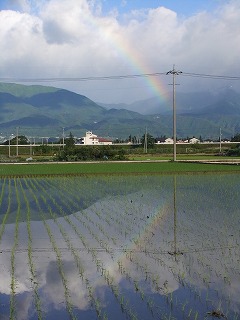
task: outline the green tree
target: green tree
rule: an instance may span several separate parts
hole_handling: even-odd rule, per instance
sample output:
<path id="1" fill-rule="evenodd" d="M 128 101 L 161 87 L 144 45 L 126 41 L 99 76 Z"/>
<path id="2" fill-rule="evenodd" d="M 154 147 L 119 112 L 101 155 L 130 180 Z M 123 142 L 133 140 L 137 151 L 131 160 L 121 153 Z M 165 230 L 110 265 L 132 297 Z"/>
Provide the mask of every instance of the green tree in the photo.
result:
<path id="1" fill-rule="evenodd" d="M 69 151 L 70 151 L 74 149 L 75 149 L 75 140 L 73 135 L 70 131 L 69 137 L 65 139 L 65 148 Z"/>
<path id="2" fill-rule="evenodd" d="M 30 143 L 29 139 L 25 136 L 24 135 L 20 135 L 19 137 L 18 135 L 18 145 L 23 145 L 30 144 Z M 17 143 L 17 137 L 15 136 L 14 138 L 10 139 L 10 144 L 12 145 L 16 145 Z M 9 140 L 6 141 L 2 144 L 7 145 L 9 144 Z"/>
<path id="3" fill-rule="evenodd" d="M 231 138 L 231 142 L 240 142 L 240 134 L 238 133 L 232 137 Z"/>
<path id="4" fill-rule="evenodd" d="M 52 149 L 49 145 L 43 144 L 42 145 L 36 146 L 35 149 L 35 154 L 45 155 L 47 154 L 51 154 L 52 150 Z"/>
<path id="5" fill-rule="evenodd" d="M 155 138 L 151 135 L 148 133 L 147 134 L 147 140 L 146 138 L 147 142 L 147 147 L 149 148 L 153 148 L 155 143 Z M 144 134 L 141 139 L 141 143 L 143 147 L 145 143 L 145 134 Z"/>
<path id="6" fill-rule="evenodd" d="M 226 153 L 227 156 L 240 156 L 240 144 L 237 144 L 237 145 L 227 150 Z"/>

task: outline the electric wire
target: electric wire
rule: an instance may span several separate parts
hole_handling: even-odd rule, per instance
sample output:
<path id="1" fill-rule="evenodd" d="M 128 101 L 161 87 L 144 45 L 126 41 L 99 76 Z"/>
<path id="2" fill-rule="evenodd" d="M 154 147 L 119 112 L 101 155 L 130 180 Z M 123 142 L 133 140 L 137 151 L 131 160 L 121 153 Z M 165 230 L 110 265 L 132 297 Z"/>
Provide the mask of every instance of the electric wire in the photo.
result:
<path id="1" fill-rule="evenodd" d="M 235 76 L 219 75 L 207 74 L 191 73 L 182 72 L 180 75 L 179 73 L 179 75 L 191 77 L 205 78 L 219 80 L 240 80 L 240 76 Z"/>
<path id="2" fill-rule="evenodd" d="M 42 78 L 14 78 L 16 77 L 10 78 L 0 78 L 0 81 L 6 81 L 11 82 L 9 81 L 24 82 L 70 82 L 93 81 L 114 80 L 129 79 L 133 78 L 150 77 L 154 77 L 166 74 L 166 72 L 157 72 L 153 73 L 133 74 L 124 75 L 108 76 L 99 76 L 79 77 L 62 77 Z"/>
<path id="3" fill-rule="evenodd" d="M 0 78 L 0 82 L 29 82 L 73 82 L 96 81 L 116 80 L 129 79 L 140 78 L 153 77 L 157 77 L 171 74 L 171 70 L 167 72 L 156 72 L 152 73 L 132 74 L 121 75 L 99 76 L 76 77 L 55 77 L 33 78 L 26 78 L 10 77 Z M 205 78 L 217 80 L 240 80 L 240 76 L 234 76 L 222 75 L 198 73 L 182 72 L 182 71 L 177 73 L 178 76 L 194 77 L 201 78 Z"/>

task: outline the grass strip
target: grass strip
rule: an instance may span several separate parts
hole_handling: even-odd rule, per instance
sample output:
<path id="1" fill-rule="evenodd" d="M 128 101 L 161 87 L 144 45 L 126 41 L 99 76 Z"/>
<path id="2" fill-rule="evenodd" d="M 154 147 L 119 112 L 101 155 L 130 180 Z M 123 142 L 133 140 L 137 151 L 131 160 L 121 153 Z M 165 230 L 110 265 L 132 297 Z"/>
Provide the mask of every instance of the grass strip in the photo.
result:
<path id="1" fill-rule="evenodd" d="M 91 163 L 87 162 L 75 163 L 67 163 L 56 163 L 26 164 L 0 164 L 0 177 L 11 176 L 35 176 L 74 175 L 103 174 L 157 174 L 180 173 L 218 173 L 224 172 L 240 173 L 240 165 L 227 163 L 208 163 L 186 162 L 107 162 Z"/>

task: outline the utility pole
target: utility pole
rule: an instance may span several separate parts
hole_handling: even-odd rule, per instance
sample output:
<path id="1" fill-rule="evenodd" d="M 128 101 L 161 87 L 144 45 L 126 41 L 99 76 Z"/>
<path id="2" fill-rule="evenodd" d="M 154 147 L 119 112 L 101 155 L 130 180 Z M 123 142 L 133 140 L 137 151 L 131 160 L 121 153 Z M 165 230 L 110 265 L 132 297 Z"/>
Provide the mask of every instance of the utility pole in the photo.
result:
<path id="1" fill-rule="evenodd" d="M 220 143 L 220 151 L 219 149 L 220 153 L 221 155 L 222 149 L 222 138 L 221 140 L 222 135 L 221 128 L 220 129 L 219 141 Z"/>
<path id="2" fill-rule="evenodd" d="M 175 65 L 173 65 L 173 69 L 166 73 L 168 76 L 168 74 L 172 74 L 173 76 L 173 84 L 172 82 L 173 88 L 173 161 L 176 161 L 176 113 L 175 90 L 175 86 L 176 84 L 175 79 L 176 75 L 178 75 L 182 73 L 181 71 L 176 71 L 175 69 Z"/>
<path id="3" fill-rule="evenodd" d="M 16 157 L 18 157 L 18 133 L 19 127 L 16 127 Z"/>
<path id="4" fill-rule="evenodd" d="M 9 159 L 11 156 L 11 139 L 12 139 L 14 135 L 12 133 L 9 137 Z"/>
<path id="5" fill-rule="evenodd" d="M 30 147 L 30 158 L 32 155 L 32 144 L 31 137 L 29 137 Z"/>
<path id="6" fill-rule="evenodd" d="M 147 127 L 146 127 L 144 141 L 144 152 L 147 153 Z"/>
<path id="7" fill-rule="evenodd" d="M 65 134 L 64 130 L 65 128 L 63 126 L 62 130 L 63 128 L 62 134 L 63 148 L 64 150 L 65 138 L 64 140 Z"/>
<path id="8" fill-rule="evenodd" d="M 11 142 L 11 136 L 9 136 L 9 159 L 11 156 L 11 148 L 10 150 Z"/>

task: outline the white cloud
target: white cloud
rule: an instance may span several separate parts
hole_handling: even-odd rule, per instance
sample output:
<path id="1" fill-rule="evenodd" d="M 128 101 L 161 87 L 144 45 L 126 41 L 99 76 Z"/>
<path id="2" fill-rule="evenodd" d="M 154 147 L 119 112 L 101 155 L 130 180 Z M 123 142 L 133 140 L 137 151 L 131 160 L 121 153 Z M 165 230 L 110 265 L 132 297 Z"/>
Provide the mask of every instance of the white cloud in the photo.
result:
<path id="1" fill-rule="evenodd" d="M 36 10 L 36 2 L 19 0 L 14 3 L 20 5 L 26 12 L 0 11 L 0 42 L 1 58 L 0 65 L 3 77 L 73 77 L 110 75 L 136 73 L 168 71 L 174 62 L 182 71 L 191 72 L 237 75 L 236 69 L 238 65 L 238 55 L 240 48 L 240 37 L 239 33 L 240 25 L 240 5 L 238 1 L 231 1 L 214 13 L 203 12 L 185 19 L 179 17 L 177 13 L 163 7 L 133 11 L 126 16 L 120 22 L 117 11 L 108 16 L 102 16 L 100 1 L 72 0 L 52 0 L 44 1 L 37 11 L 30 10 L 30 3 Z M 147 85 L 146 80 L 135 82 L 100 82 L 53 84 L 57 86 L 63 86 L 84 94 L 97 101 L 111 101 L 136 100 L 155 94 L 150 88 L 141 88 L 137 91 L 131 90 L 121 90 L 121 88 Z M 183 80 L 186 91 L 190 88 L 191 83 Z M 170 80 L 163 78 L 167 84 Z"/>

